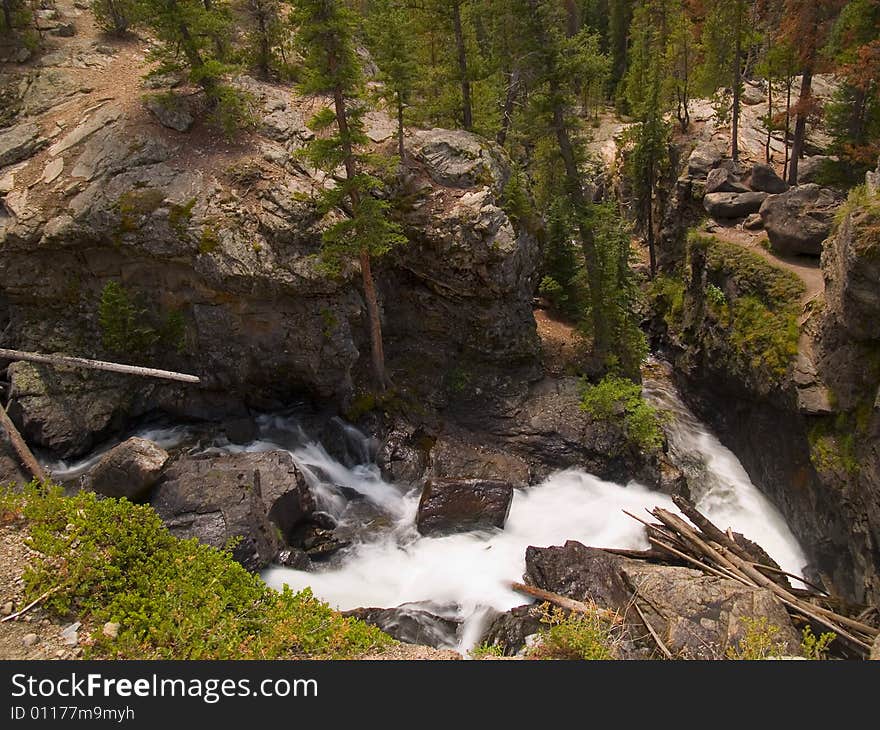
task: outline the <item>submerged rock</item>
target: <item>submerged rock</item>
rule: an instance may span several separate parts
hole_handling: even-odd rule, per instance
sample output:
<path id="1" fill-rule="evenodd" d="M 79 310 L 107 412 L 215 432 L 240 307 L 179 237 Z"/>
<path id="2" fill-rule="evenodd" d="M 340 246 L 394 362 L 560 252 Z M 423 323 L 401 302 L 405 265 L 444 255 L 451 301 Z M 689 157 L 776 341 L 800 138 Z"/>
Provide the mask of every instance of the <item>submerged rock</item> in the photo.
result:
<path id="1" fill-rule="evenodd" d="M 473 479 L 459 479 L 447 480 L 431 479 L 425 485 L 419 504 L 417 516 L 417 528 L 422 535 L 440 535 L 457 532 L 504 527 L 513 497 L 513 486 L 508 482 Z"/>
<path id="2" fill-rule="evenodd" d="M 159 479 L 170 457 L 168 453 L 153 442 L 137 437 L 132 437 L 110 450 L 91 471 L 88 477 L 88 484 L 97 493 L 112 497 L 124 497 L 133 501 L 142 498 Z"/>

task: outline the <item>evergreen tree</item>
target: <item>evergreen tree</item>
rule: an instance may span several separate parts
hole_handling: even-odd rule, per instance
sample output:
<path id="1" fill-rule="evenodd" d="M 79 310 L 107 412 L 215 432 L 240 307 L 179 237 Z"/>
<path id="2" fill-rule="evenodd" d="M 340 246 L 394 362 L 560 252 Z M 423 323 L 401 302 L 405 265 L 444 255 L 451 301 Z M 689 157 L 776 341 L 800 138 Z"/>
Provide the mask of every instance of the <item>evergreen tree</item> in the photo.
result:
<path id="1" fill-rule="evenodd" d="M 241 6 L 244 15 L 249 24 L 245 33 L 246 48 L 245 54 L 249 63 L 258 70 L 261 76 L 266 80 L 274 72 L 286 66 L 285 49 L 285 27 L 281 14 L 281 3 L 277 0 L 243 0 Z"/>
<path id="2" fill-rule="evenodd" d="M 328 95 L 333 105 L 317 113 L 309 123 L 316 135 L 305 151 L 314 166 L 331 173 L 342 166 L 345 176 L 336 186 L 321 192 L 318 207 L 323 214 L 342 212 L 342 217 L 331 219 L 323 235 L 322 260 L 330 270 L 338 271 L 353 260 L 359 262 L 369 323 L 372 362 L 376 386 L 381 390 L 387 386 L 383 342 L 378 300 L 372 272 L 372 261 L 405 241 L 400 227 L 389 218 L 389 204 L 373 195 L 382 183 L 370 172 L 377 162 L 373 156 L 362 151 L 369 141 L 364 130 L 363 77 L 355 46 L 356 15 L 339 0 L 298 0 L 291 16 L 297 29 L 297 41 L 303 60 L 301 93 Z"/>
<path id="3" fill-rule="evenodd" d="M 415 37 L 410 13 L 402 0 L 375 0 L 370 4 L 369 29 L 370 47 L 380 71 L 380 80 L 383 85 L 378 95 L 395 109 L 398 127 L 398 153 L 402 161 L 405 157 L 404 136 L 404 111 L 411 104 L 418 75 L 416 60 Z"/>

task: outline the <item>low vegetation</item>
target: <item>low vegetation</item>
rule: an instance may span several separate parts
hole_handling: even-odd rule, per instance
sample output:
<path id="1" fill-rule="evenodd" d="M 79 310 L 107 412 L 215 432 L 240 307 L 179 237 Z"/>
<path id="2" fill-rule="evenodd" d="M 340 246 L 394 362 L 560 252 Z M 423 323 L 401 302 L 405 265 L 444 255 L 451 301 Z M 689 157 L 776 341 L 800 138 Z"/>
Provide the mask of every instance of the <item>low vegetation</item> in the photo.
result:
<path id="1" fill-rule="evenodd" d="M 624 377 L 609 375 L 596 384 L 584 384 L 580 406 L 593 417 L 601 421 L 617 423 L 622 421 L 627 438 L 640 451 L 650 453 L 660 451 L 664 444 L 664 434 L 661 427 L 662 418 L 659 412 L 644 400 L 640 385 Z"/>
<path id="2" fill-rule="evenodd" d="M 27 544 L 41 554 L 24 575 L 27 602 L 44 595 L 43 607 L 57 617 L 79 617 L 98 627 L 86 643 L 87 657 L 154 659 L 274 659 L 312 657 L 342 658 L 379 650 L 394 642 L 386 634 L 359 621 L 340 616 L 306 590 L 275 592 L 233 560 L 229 552 L 171 536 L 151 507 L 84 492 L 69 498 L 56 486 L 31 484 L 22 492 L 0 491 L 0 521 L 23 521 L 28 533 Z M 100 630 L 108 622 L 119 624 L 118 636 L 111 638 Z"/>
<path id="3" fill-rule="evenodd" d="M 779 637 L 780 631 L 779 627 L 770 623 L 766 617 L 759 618 L 743 618 L 744 634 L 736 644 L 727 647 L 726 658 L 734 660 L 764 660 L 793 656 L 791 652 Z M 794 654 L 795 658 L 801 658 L 813 660 L 821 660 L 826 658 L 829 647 L 836 638 L 834 632 L 824 633 L 817 637 L 808 625 L 803 629 L 800 655 Z"/>
<path id="4" fill-rule="evenodd" d="M 597 611 L 589 614 L 577 613 L 567 613 L 561 609 L 544 604 L 541 620 L 543 626 L 536 644 L 528 651 L 527 656 L 533 659 L 590 660 L 611 660 L 616 658 L 615 647 L 618 642 L 617 628 Z"/>

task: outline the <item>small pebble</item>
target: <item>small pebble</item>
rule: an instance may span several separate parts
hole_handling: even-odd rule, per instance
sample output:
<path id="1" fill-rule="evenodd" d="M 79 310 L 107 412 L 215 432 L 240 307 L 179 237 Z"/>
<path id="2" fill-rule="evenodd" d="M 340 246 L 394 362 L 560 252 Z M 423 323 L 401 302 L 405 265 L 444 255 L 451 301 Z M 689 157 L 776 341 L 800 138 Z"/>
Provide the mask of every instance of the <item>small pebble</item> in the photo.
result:
<path id="1" fill-rule="evenodd" d="M 108 622 L 103 625 L 102 631 L 103 635 L 107 637 L 113 639 L 117 639 L 120 627 L 120 624 L 115 622 Z"/>
<path id="2" fill-rule="evenodd" d="M 60 649 L 55 652 L 55 657 L 59 659 L 64 658 L 65 654 L 66 656 L 66 652 L 64 649 Z"/>
<path id="3" fill-rule="evenodd" d="M 22 643 L 27 647 L 31 647 L 38 643 L 39 637 L 34 633 L 27 633 L 23 638 Z"/>
<path id="4" fill-rule="evenodd" d="M 0 608 L 0 614 L 5 615 L 9 615 L 13 613 L 14 603 L 10 601 L 3 604 Z"/>

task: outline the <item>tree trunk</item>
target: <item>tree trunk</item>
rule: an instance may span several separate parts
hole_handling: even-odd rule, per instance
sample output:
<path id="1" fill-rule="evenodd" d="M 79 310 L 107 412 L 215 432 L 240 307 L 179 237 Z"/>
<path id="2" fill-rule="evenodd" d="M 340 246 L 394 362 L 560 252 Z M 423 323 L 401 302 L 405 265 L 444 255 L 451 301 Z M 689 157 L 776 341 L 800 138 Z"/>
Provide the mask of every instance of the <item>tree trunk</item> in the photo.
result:
<path id="1" fill-rule="evenodd" d="M 405 151 L 404 134 L 405 130 L 404 123 L 404 106 L 403 101 L 399 93 L 397 95 L 397 109 L 398 131 L 398 150 L 401 163 L 405 160 L 406 155 Z"/>
<path id="2" fill-rule="evenodd" d="M 11 0 L 3 0 L 2 4 L 5 28 L 5 34 L 12 34 L 12 25 Z"/>
<path id="3" fill-rule="evenodd" d="M 472 130 L 473 122 L 471 102 L 471 91 L 468 73 L 466 50 L 461 20 L 460 1 L 456 0 L 452 3 L 453 18 L 462 96 L 463 127 L 467 130 Z"/>
<path id="4" fill-rule="evenodd" d="M 786 105 L 785 118 L 784 141 L 784 158 L 783 179 L 787 179 L 788 175 L 789 161 L 789 143 L 790 133 L 791 101 L 792 81 L 791 77 L 787 77 L 786 82 Z"/>
<path id="5" fill-rule="evenodd" d="M 502 114 L 501 125 L 496 138 L 497 143 L 502 146 L 505 144 L 507 135 L 511 125 L 514 105 L 519 87 L 519 73 L 517 69 L 514 69 L 507 74 L 508 80 Z"/>
<path id="6" fill-rule="evenodd" d="M 387 385 L 385 370 L 384 350 L 380 316 L 376 291 L 372 274 L 370 257 L 368 252 L 362 250 L 360 257 L 364 292 L 368 315 L 371 345 L 371 356 L 375 380 L 380 391 L 385 389 Z"/>
<path id="7" fill-rule="evenodd" d="M 768 106 L 767 111 L 767 134 L 765 144 L 765 161 L 768 165 L 771 164 L 771 145 L 772 129 L 773 125 L 772 120 L 773 116 L 772 109 L 772 92 L 773 86 L 772 81 L 772 77 L 768 72 L 767 84 L 768 82 L 768 89 L 767 102 Z"/>
<path id="8" fill-rule="evenodd" d="M 811 90 L 812 78 L 812 69 L 803 72 L 800 94 L 798 102 L 798 113 L 796 118 L 794 136 L 792 144 L 788 184 L 795 187 L 798 183 L 798 166 L 799 160 L 803 155 L 806 132 L 806 124 L 810 98 L 812 94 Z"/>
<path id="9" fill-rule="evenodd" d="M 580 13 L 576 0 L 565 0 L 566 20 L 566 32 L 569 38 L 575 35 L 579 32 L 581 26 Z"/>
<path id="10" fill-rule="evenodd" d="M 655 278 L 657 265 L 656 257 L 653 215 L 654 167 L 653 155 L 649 159 L 650 173 L 651 179 L 648 188 L 648 198 L 646 204 L 646 221 L 647 239 L 649 254 L 650 273 L 652 279 Z"/>
<path id="11" fill-rule="evenodd" d="M 737 166 L 739 162 L 739 141 L 738 137 L 739 129 L 741 94 L 741 65 L 742 61 L 741 32 L 741 11 L 738 7 L 737 14 L 737 21 L 735 30 L 736 38 L 734 58 L 733 79 L 733 96 L 731 150 L 734 165 Z"/>

